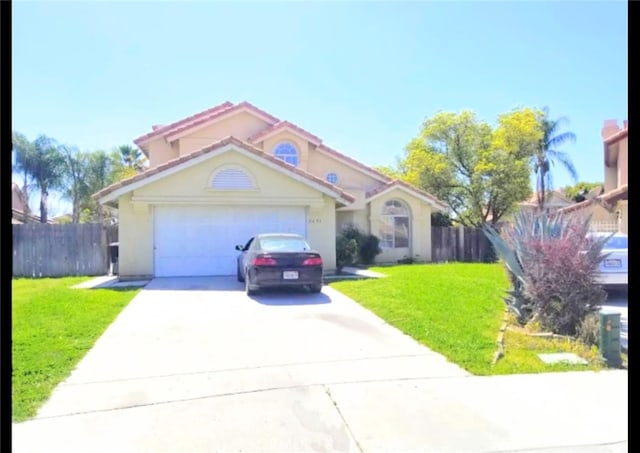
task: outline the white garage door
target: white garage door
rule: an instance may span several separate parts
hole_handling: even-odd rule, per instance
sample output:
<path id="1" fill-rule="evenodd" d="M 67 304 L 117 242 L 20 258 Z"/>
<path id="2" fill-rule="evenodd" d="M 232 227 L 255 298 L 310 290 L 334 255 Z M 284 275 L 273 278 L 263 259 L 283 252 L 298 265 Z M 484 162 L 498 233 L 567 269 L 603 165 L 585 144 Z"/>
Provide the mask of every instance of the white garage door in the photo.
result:
<path id="1" fill-rule="evenodd" d="M 190 276 L 233 275 L 236 271 L 236 260 L 238 253 L 235 249 L 235 245 L 245 243 L 251 237 L 260 233 L 278 232 L 295 233 L 306 236 L 306 212 L 304 207 L 246 207 L 156 206 L 154 212 L 154 254 L 155 276 L 161 277 L 172 276 Z"/>

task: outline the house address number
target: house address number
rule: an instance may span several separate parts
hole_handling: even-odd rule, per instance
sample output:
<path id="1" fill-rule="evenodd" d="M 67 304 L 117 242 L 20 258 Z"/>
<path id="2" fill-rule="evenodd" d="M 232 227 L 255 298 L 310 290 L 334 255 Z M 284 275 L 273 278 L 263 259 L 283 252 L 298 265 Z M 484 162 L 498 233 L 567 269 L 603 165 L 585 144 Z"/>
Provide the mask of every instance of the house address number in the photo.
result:
<path id="1" fill-rule="evenodd" d="M 309 224 L 318 224 L 322 223 L 322 219 L 320 218 L 309 218 L 308 221 Z"/>

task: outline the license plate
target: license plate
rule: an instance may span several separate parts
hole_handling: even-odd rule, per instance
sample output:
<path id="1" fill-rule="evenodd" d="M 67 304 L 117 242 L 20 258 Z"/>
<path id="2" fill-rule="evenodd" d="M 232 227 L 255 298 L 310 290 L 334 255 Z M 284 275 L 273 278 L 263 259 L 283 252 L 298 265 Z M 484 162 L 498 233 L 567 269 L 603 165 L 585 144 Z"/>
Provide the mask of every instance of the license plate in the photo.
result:
<path id="1" fill-rule="evenodd" d="M 621 260 L 619 259 L 606 259 L 604 263 L 605 267 L 621 267 Z"/>
<path id="2" fill-rule="evenodd" d="M 284 271 L 283 274 L 283 279 L 288 280 L 292 280 L 297 279 L 299 278 L 298 271 Z"/>

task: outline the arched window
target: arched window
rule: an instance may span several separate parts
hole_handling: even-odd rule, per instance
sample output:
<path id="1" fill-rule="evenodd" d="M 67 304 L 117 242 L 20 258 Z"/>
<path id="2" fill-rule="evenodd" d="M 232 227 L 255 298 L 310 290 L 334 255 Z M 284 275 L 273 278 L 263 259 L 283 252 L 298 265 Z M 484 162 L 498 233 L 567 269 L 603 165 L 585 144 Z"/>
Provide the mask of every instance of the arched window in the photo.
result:
<path id="1" fill-rule="evenodd" d="M 211 188 L 219 190 L 247 190 L 254 189 L 255 185 L 250 175 L 241 168 L 233 166 L 235 167 L 229 167 L 223 168 L 215 172 L 212 178 L 211 184 Z"/>
<path id="2" fill-rule="evenodd" d="M 384 205 L 382 209 L 382 224 L 380 230 L 380 246 L 384 248 L 402 248 L 409 247 L 410 233 L 410 213 L 408 208 L 405 203 L 399 200 L 389 200 Z"/>
<path id="3" fill-rule="evenodd" d="M 334 172 L 328 172 L 325 177 L 326 181 L 332 184 L 337 184 L 338 180 L 338 175 Z"/>
<path id="4" fill-rule="evenodd" d="M 297 148 L 293 144 L 289 142 L 282 142 L 275 147 L 273 152 L 274 156 L 294 166 L 298 167 L 298 161 L 299 157 Z"/>

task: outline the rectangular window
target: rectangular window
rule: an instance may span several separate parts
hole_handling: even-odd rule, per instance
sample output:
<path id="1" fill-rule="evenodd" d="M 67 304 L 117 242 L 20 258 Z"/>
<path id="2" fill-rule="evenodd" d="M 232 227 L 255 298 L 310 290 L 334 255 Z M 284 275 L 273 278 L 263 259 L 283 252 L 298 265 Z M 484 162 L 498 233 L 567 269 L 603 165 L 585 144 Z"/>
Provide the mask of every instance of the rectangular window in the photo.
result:
<path id="1" fill-rule="evenodd" d="M 395 248 L 409 247 L 409 221 L 408 217 L 395 217 Z"/>
<path id="2" fill-rule="evenodd" d="M 395 217 L 391 216 L 383 216 L 379 232 L 380 242 L 380 248 L 404 248 L 409 247 L 409 218 L 402 216 Z"/>

